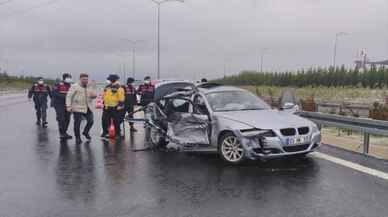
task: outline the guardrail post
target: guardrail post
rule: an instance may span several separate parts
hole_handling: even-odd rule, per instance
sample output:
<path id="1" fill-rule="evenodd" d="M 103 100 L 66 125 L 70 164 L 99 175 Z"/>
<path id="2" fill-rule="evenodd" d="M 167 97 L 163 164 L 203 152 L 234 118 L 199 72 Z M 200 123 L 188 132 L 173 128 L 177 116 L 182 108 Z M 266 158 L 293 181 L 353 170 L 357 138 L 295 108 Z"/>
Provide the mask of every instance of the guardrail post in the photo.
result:
<path id="1" fill-rule="evenodd" d="M 364 133 L 364 139 L 363 148 L 363 152 L 364 154 L 368 154 L 369 152 L 370 135 L 369 133 L 368 133 Z"/>

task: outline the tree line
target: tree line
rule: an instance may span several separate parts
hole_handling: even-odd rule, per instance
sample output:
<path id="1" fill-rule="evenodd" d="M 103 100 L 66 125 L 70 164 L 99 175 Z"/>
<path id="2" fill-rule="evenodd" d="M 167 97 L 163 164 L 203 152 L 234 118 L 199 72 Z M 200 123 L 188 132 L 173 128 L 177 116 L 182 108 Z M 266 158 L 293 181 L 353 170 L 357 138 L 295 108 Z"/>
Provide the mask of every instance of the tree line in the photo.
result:
<path id="1" fill-rule="evenodd" d="M 16 76 L 10 75 L 4 72 L 5 73 L 0 73 L 0 83 L 6 84 L 21 83 L 28 83 L 32 84 L 32 83 L 36 82 L 36 81 L 38 77 L 30 76 Z M 53 84 L 54 82 L 54 80 L 49 80 L 45 79 L 46 82 L 50 84 Z"/>
<path id="2" fill-rule="evenodd" d="M 243 71 L 237 75 L 224 77 L 224 78 L 215 80 L 214 82 L 232 85 L 255 85 L 286 86 L 300 87 L 311 86 L 342 87 L 346 86 L 357 87 L 372 88 L 372 89 L 388 87 L 388 68 L 380 67 L 372 67 L 364 72 L 357 69 L 346 69 L 343 65 L 342 67 L 332 68 L 311 68 L 307 70 L 299 70 L 296 72 L 285 72 L 263 73 L 252 71 Z"/>

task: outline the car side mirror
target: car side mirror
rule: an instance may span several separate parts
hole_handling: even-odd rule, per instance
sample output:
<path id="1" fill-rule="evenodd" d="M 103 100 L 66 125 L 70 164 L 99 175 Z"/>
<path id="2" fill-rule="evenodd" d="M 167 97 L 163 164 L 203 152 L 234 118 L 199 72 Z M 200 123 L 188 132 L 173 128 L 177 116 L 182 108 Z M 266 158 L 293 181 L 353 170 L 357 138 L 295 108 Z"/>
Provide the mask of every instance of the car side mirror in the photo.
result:
<path id="1" fill-rule="evenodd" d="M 287 102 L 287 103 L 284 104 L 280 109 L 280 110 L 290 113 L 296 113 L 300 111 L 299 106 L 292 103 Z"/>
<path id="2" fill-rule="evenodd" d="M 281 109 L 284 110 L 286 110 L 293 109 L 296 105 L 292 103 L 288 102 L 284 104 Z"/>

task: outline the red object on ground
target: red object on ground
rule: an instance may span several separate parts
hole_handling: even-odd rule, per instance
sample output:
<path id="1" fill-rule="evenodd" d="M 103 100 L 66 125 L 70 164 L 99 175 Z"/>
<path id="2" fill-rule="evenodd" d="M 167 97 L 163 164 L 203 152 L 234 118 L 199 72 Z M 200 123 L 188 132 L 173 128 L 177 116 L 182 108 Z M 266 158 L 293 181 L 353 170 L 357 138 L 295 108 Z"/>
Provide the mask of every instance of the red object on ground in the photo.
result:
<path id="1" fill-rule="evenodd" d="M 113 120 L 112 120 L 109 127 L 108 133 L 110 138 L 115 138 L 115 127 L 113 123 Z"/>

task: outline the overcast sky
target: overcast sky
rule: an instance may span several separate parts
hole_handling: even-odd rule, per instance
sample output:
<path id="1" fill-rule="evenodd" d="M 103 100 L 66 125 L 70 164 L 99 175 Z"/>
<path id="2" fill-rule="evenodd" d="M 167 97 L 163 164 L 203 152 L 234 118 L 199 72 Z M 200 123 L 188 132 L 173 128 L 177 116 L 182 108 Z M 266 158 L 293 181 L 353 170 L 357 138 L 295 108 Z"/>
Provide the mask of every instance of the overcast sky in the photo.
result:
<path id="1" fill-rule="evenodd" d="M 337 63 L 352 66 L 358 50 L 362 48 L 366 49 L 369 57 L 374 60 L 388 59 L 388 0 L 186 0 L 185 3 L 171 2 L 162 5 L 161 14 L 161 72 L 163 78 L 175 78 L 198 79 L 202 77 L 214 78 L 223 76 L 225 66 L 227 75 L 236 74 L 243 70 L 256 70 L 259 64 L 260 50 L 265 47 L 270 49 L 265 56 L 263 68 L 267 71 L 284 70 L 293 70 L 315 66 L 329 66 L 332 62 L 335 33 L 343 31 L 351 34 L 339 38 Z M 142 79 L 146 74 L 156 77 L 156 8 L 154 3 L 150 0 L 0 0 L 0 65 L 4 66 L 7 61 L 10 73 L 15 74 L 42 75 L 48 77 L 57 77 L 63 72 L 79 73 L 87 72 L 100 81 L 109 73 L 121 73 L 120 64 L 125 63 L 128 73 L 131 73 L 131 56 L 129 52 L 129 44 L 119 39 L 126 38 L 144 40 L 137 48 L 137 78 Z"/>

